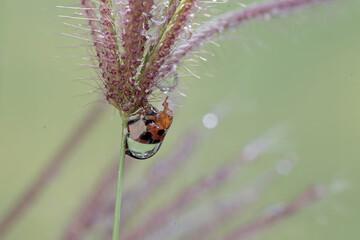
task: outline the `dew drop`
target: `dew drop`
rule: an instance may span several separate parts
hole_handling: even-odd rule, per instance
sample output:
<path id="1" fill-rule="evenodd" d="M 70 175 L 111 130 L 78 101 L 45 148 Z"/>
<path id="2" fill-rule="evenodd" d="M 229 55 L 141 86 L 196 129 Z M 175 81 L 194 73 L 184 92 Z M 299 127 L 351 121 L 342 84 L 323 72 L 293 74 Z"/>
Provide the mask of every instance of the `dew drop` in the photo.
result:
<path id="1" fill-rule="evenodd" d="M 166 1 L 163 3 L 166 8 L 170 7 L 169 6 L 169 1 Z"/>
<path id="2" fill-rule="evenodd" d="M 329 222 L 328 221 L 327 217 L 322 215 L 318 215 L 315 220 L 316 220 L 316 223 L 320 225 L 325 225 Z"/>
<path id="3" fill-rule="evenodd" d="M 268 21 L 271 20 L 271 15 L 270 14 L 266 14 L 262 17 L 264 17 L 264 20 Z"/>
<path id="4" fill-rule="evenodd" d="M 165 94 L 166 94 L 173 91 L 177 87 L 178 83 L 178 76 L 176 70 L 173 75 L 174 76 L 170 78 L 162 81 L 159 81 L 156 85 L 157 88 Z"/>
<path id="5" fill-rule="evenodd" d="M 241 3 L 240 1 L 239 5 L 244 8 L 248 7 L 247 6 L 245 3 Z"/>
<path id="6" fill-rule="evenodd" d="M 127 148 L 127 154 L 132 157 L 138 159 L 142 160 L 147 159 L 151 157 L 157 153 L 161 146 L 161 143 L 155 144 L 147 144 L 138 142 L 134 140 L 129 137 L 128 136 L 126 140 Z"/>
<path id="7" fill-rule="evenodd" d="M 189 27 L 185 27 L 184 29 L 185 30 L 181 32 L 179 37 L 183 40 L 185 40 L 185 41 L 190 39 L 192 35 L 192 32 L 190 28 Z"/>
<path id="8" fill-rule="evenodd" d="M 130 117 L 129 117 L 127 126 L 126 135 L 126 154 L 136 159 L 144 160 L 149 158 L 156 154 L 161 147 L 162 141 L 167 131 L 160 129 L 156 132 L 148 132 L 147 128 L 149 124 L 155 124 L 154 120 L 146 118 L 148 117 L 155 117 L 162 113 L 155 108 L 151 104 L 149 107 L 142 110 L 144 112 L 140 112 Z M 155 136 L 152 134 L 158 134 Z"/>
<path id="9" fill-rule="evenodd" d="M 204 127 L 209 128 L 207 129 L 212 129 L 216 127 L 218 124 L 218 118 L 216 114 L 212 113 L 206 113 L 208 114 L 204 115 L 202 120 Z"/>
<path id="10" fill-rule="evenodd" d="M 332 192 L 336 194 L 341 193 L 349 187 L 350 183 L 349 184 L 348 180 L 344 179 L 335 179 L 330 185 L 329 187 L 331 191 Z"/>
<path id="11" fill-rule="evenodd" d="M 280 175 L 289 175 L 293 169 L 295 164 L 295 162 L 289 159 L 285 159 L 277 163 L 276 168 L 277 173 Z"/>
<path id="12" fill-rule="evenodd" d="M 160 20 L 156 20 L 152 18 L 153 19 L 150 19 L 152 23 L 158 26 L 162 25 L 163 24 L 164 24 L 166 19 L 164 18 L 163 18 Z"/>

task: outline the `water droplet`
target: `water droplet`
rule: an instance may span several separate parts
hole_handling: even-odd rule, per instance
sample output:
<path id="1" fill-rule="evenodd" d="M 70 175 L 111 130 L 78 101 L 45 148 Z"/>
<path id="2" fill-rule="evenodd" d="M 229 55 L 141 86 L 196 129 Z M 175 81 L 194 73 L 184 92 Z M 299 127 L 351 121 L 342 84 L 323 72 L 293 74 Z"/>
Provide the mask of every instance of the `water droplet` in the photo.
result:
<path id="1" fill-rule="evenodd" d="M 173 75 L 173 77 L 168 78 L 170 79 L 163 80 L 159 80 L 157 84 L 156 85 L 157 88 L 165 94 L 166 94 L 173 91 L 177 86 L 178 84 L 178 76 L 176 70 Z"/>
<path id="2" fill-rule="evenodd" d="M 278 162 L 276 167 L 276 171 L 277 171 L 279 175 L 289 175 L 293 169 L 296 162 L 293 160 L 288 159 L 284 159 L 284 160 Z"/>
<path id="3" fill-rule="evenodd" d="M 336 194 L 341 193 L 348 188 L 350 184 L 348 180 L 344 179 L 335 179 L 330 185 L 330 187 L 329 185 L 331 191 Z"/>
<path id="4" fill-rule="evenodd" d="M 204 115 L 202 120 L 203 124 L 206 128 L 211 129 L 215 128 L 218 124 L 218 118 L 216 114 L 212 113 L 207 113 L 209 114 Z"/>
<path id="5" fill-rule="evenodd" d="M 150 105 L 144 108 L 139 109 L 138 113 L 131 116 L 128 119 L 126 131 L 126 154 L 136 159 L 147 159 L 151 157 L 157 153 L 160 148 L 166 134 L 171 124 L 173 117 L 173 112 L 168 108 L 167 97 L 163 104 L 164 109 L 161 111 L 157 110 L 154 106 Z"/>
<path id="6" fill-rule="evenodd" d="M 322 215 L 318 215 L 315 220 L 316 220 L 316 223 L 320 225 L 326 225 L 328 223 L 328 219 L 327 217 Z"/>
<path id="7" fill-rule="evenodd" d="M 248 7 L 247 6 L 245 3 L 241 3 L 240 1 L 239 5 L 244 8 Z"/>
<path id="8" fill-rule="evenodd" d="M 170 7 L 169 6 L 169 1 L 166 1 L 163 3 L 166 8 Z"/>
<path id="9" fill-rule="evenodd" d="M 262 17 L 264 17 L 264 20 L 268 21 L 271 20 L 271 15 L 270 14 L 266 14 Z"/>
<path id="10" fill-rule="evenodd" d="M 138 159 L 142 160 L 147 159 L 151 157 L 157 153 L 161 146 L 161 143 L 155 144 L 147 144 L 138 142 L 132 139 L 128 136 L 126 140 L 127 148 L 127 154 L 132 157 Z"/>
<path id="11" fill-rule="evenodd" d="M 283 202 L 280 202 L 276 203 L 266 207 L 263 211 L 262 214 L 265 217 L 270 217 L 280 213 L 285 209 L 283 208 L 287 205 Z"/>
<path id="12" fill-rule="evenodd" d="M 162 18 L 158 20 L 156 20 L 152 18 L 153 19 L 150 19 L 153 24 L 157 26 L 159 26 L 163 24 L 164 24 L 166 19 L 164 18 Z"/>
<path id="13" fill-rule="evenodd" d="M 186 40 L 185 41 L 190 39 L 192 36 L 192 29 L 191 31 L 190 27 L 184 27 L 184 29 L 182 32 L 181 31 L 179 36 L 182 40 Z"/>

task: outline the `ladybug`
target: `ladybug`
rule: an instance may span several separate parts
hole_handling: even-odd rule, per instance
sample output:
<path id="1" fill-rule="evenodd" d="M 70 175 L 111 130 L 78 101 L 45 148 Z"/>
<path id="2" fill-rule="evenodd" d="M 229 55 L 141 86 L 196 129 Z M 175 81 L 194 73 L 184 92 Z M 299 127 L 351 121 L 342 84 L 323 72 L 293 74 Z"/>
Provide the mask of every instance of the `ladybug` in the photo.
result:
<path id="1" fill-rule="evenodd" d="M 135 119 L 128 121 L 127 128 L 127 138 L 142 144 L 157 144 L 161 145 L 164 139 L 166 134 L 172 123 L 173 119 L 173 111 L 169 109 L 167 100 L 169 100 L 167 96 L 162 105 L 164 107 L 162 112 L 160 111 L 150 104 L 139 112 L 139 116 Z M 126 154 L 134 158 L 143 159 L 136 156 L 130 151 L 127 142 L 126 145 Z"/>

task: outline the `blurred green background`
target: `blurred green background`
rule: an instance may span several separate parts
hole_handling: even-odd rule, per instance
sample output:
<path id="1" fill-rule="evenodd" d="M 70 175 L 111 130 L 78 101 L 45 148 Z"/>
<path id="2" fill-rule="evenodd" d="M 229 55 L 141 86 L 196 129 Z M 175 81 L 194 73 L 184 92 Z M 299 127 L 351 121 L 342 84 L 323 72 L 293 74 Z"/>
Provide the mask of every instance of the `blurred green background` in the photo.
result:
<path id="1" fill-rule="evenodd" d="M 287 153 L 298 156 L 299 164 L 293 174 L 278 182 L 267 191 L 263 204 L 289 199 L 310 184 L 316 182 L 330 183 L 334 181 L 343 185 L 345 189 L 339 194 L 329 196 L 299 214 L 264 232 L 259 239 L 324 239 L 328 240 L 349 239 L 360 239 L 359 219 L 360 211 L 359 164 L 360 156 L 360 10 L 360 1 L 343 1 L 302 11 L 282 19 L 249 23 L 218 41 L 220 48 L 210 44 L 205 49 L 215 54 L 193 69 L 201 78 L 181 77 L 180 90 L 188 96 L 175 98 L 182 107 L 177 108 L 173 125 L 162 148 L 157 156 L 146 161 L 136 161 L 129 177 L 129 183 L 141 180 L 141 173 L 169 151 L 177 147 L 177 141 L 189 127 L 196 125 L 200 128 L 202 116 L 220 106 L 224 113 L 218 127 L 212 131 L 212 137 L 201 146 L 191 164 L 184 167 L 168 187 L 170 192 L 200 176 L 238 153 L 245 144 L 278 124 L 287 125 L 289 134 L 277 150 L 249 169 L 249 173 L 256 174 Z M 55 5 L 75 5 L 73 0 L 54 1 L 0 1 L 0 218 L 4 215 L 30 183 L 39 173 L 92 106 L 87 104 L 99 98 L 88 94 L 92 87 L 71 80 L 90 75 L 85 71 L 71 71 L 63 70 L 78 68 L 79 59 L 66 57 L 70 55 L 87 55 L 81 49 L 63 48 L 80 42 L 61 36 L 62 32 L 72 33 L 56 15 L 71 13 L 61 9 L 56 9 Z M 118 149 L 120 120 L 111 106 L 85 140 L 78 147 L 59 174 L 7 236 L 5 240 L 56 239 L 103 171 L 109 166 Z M 153 201 L 159 203 L 168 197 L 165 188 L 158 194 L 154 195 Z M 218 4 L 225 12 L 232 6 Z M 233 192 L 238 183 L 234 181 L 234 186 L 227 187 Z"/>

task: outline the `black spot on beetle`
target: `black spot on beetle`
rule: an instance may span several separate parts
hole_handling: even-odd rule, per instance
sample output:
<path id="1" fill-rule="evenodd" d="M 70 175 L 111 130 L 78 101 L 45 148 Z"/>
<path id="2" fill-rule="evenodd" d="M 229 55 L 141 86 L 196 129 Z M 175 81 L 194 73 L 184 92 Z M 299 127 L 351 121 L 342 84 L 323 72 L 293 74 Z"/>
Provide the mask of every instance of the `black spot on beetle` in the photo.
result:
<path id="1" fill-rule="evenodd" d="M 164 135 L 165 131 L 166 130 L 158 130 L 157 134 L 160 136 Z"/>
<path id="2" fill-rule="evenodd" d="M 146 126 L 153 123 L 155 122 L 152 120 L 145 120 L 145 124 Z"/>
<path id="3" fill-rule="evenodd" d="M 153 137 L 152 133 L 148 132 L 147 132 L 145 133 L 144 133 L 140 135 L 140 139 L 147 141 L 150 143 L 152 142 L 152 137 Z"/>
<path id="4" fill-rule="evenodd" d="M 160 143 L 160 140 L 158 139 L 154 140 L 153 139 L 152 144 L 154 144 Z"/>

